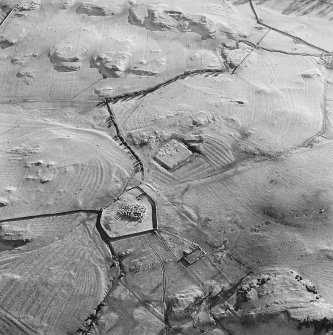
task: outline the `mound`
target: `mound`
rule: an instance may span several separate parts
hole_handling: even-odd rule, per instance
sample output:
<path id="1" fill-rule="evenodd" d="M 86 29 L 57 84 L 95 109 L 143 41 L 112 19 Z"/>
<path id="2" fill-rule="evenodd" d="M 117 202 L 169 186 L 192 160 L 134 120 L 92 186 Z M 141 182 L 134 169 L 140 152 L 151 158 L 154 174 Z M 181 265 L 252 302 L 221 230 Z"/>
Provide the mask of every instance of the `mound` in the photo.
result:
<path id="1" fill-rule="evenodd" d="M 149 68 L 147 68 L 140 66 L 132 66 L 134 67 L 130 67 L 128 71 L 129 73 L 140 76 L 149 76 L 147 77 L 153 76 L 157 76 L 159 73 L 160 72 L 155 69 L 147 67 Z"/>
<path id="2" fill-rule="evenodd" d="M 61 8 L 64 9 L 69 9 L 72 5 L 72 0 L 61 0 L 62 5 Z"/>
<path id="3" fill-rule="evenodd" d="M 12 64 L 17 65 L 22 65 L 26 63 L 33 55 L 31 54 L 20 54 L 22 55 L 17 55 L 13 57 L 12 56 L 11 62 Z"/>
<path id="4" fill-rule="evenodd" d="M 94 91 L 94 93 L 98 95 L 98 97 L 104 99 L 102 98 L 107 98 L 112 96 L 113 92 L 113 88 L 111 87 L 103 87 L 101 88 L 96 88 Z"/>
<path id="5" fill-rule="evenodd" d="M 63 43 L 56 45 L 51 49 L 50 53 L 50 57 L 51 61 L 55 63 L 60 62 L 79 62 L 83 60 L 87 55 L 88 53 L 88 49 L 82 46 L 75 46 L 75 49 L 72 44 L 68 43 Z"/>
<path id="6" fill-rule="evenodd" d="M 50 51 L 49 56 L 51 62 L 54 66 L 54 69 L 60 72 L 66 72 L 77 71 L 81 68 L 82 64 L 81 62 L 85 59 L 88 53 L 88 49 L 84 46 L 80 46 L 76 45 L 74 48 L 73 44 L 64 42 L 54 46 L 52 48 Z"/>
<path id="7" fill-rule="evenodd" d="M 218 68 L 220 69 L 224 67 L 221 60 L 219 56 L 216 52 L 207 50 L 197 50 L 197 51 L 190 55 L 189 58 L 189 65 L 195 69 L 201 68 Z"/>
<path id="8" fill-rule="evenodd" d="M 34 78 L 36 76 L 36 72 L 33 70 L 31 70 L 23 69 L 19 71 L 16 76 L 20 78 Z"/>

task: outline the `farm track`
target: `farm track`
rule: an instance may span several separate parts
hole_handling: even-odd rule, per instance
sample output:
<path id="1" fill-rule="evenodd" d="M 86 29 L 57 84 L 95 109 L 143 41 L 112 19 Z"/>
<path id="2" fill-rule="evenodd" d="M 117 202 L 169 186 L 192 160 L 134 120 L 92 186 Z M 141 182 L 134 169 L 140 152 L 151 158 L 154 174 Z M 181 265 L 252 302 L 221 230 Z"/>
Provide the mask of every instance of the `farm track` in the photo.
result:
<path id="1" fill-rule="evenodd" d="M 38 335 L 38 333 L 31 327 L 27 324 L 26 324 L 21 320 L 20 320 L 7 311 L 1 308 L 0 309 L 1 334 L 10 335 Z"/>
<path id="2" fill-rule="evenodd" d="M 178 265 L 181 266 L 193 281 L 194 282 L 195 282 L 197 286 L 204 290 L 203 286 L 200 280 L 187 268 L 183 265 Z M 169 251 L 177 262 L 178 260 L 178 258 L 177 257 L 169 246 L 160 234 L 156 231 L 157 232 L 154 232 L 158 238 L 162 243 L 167 251 Z"/>
<path id="3" fill-rule="evenodd" d="M 100 212 L 97 218 L 96 223 L 96 228 L 102 240 L 108 248 L 118 264 L 119 268 L 119 272 L 118 276 L 111 279 L 108 290 L 106 292 L 103 299 L 95 308 L 95 312 L 90 314 L 87 318 L 85 324 L 75 332 L 78 334 L 82 334 L 86 335 L 91 334 L 94 324 L 96 324 L 104 306 L 105 306 L 110 295 L 117 284 L 125 274 L 125 269 L 121 259 L 117 255 L 112 245 L 111 239 L 103 229 L 100 221 L 102 212 Z M 157 254 L 152 248 L 147 245 L 150 249 L 156 256 L 161 263 L 160 263 L 163 270 L 163 298 L 165 295 L 165 289 L 166 285 L 165 270 L 163 262 Z M 155 315 L 153 311 L 150 310 L 149 306 L 140 300 L 138 296 L 134 292 L 130 291 L 146 309 L 147 308 L 155 317 L 159 319 L 158 315 Z M 166 326 L 165 319 L 166 315 L 164 315 L 162 320 Z M 151 231 L 150 231 L 144 233 L 148 233 L 151 234 Z M 164 302 L 164 297 L 162 301 Z M 150 240 L 148 243 L 150 244 Z"/>
<path id="4" fill-rule="evenodd" d="M 241 43 L 247 44 L 249 46 L 259 50 L 263 50 L 268 52 L 279 53 L 287 55 L 295 56 L 314 57 L 322 57 L 323 55 L 322 53 L 318 54 L 313 54 L 297 52 L 289 52 L 281 50 L 276 49 L 272 49 L 260 46 L 247 40 L 239 40 L 238 44 Z"/>
<path id="5" fill-rule="evenodd" d="M 283 31 L 279 29 L 266 24 L 262 22 L 262 19 L 260 19 L 255 9 L 255 7 L 253 3 L 253 0 L 249 0 L 249 3 L 252 11 L 255 17 L 256 21 L 256 23 L 262 26 L 267 28 L 284 35 L 292 38 L 296 40 L 301 43 L 325 53 L 331 53 L 331 52 L 327 50 L 317 46 L 301 38 Z"/>
<path id="6" fill-rule="evenodd" d="M 233 70 L 231 73 L 232 74 L 234 74 L 236 71 L 250 55 L 254 49 L 256 49 L 262 41 L 267 35 L 270 31 L 270 28 L 261 38 L 255 45 L 256 46 L 251 49 L 251 50 L 241 61 Z"/>
<path id="7" fill-rule="evenodd" d="M 207 301 L 211 301 L 212 303 L 217 300 L 221 298 L 224 300 L 226 300 L 232 296 L 236 291 L 244 280 L 248 277 L 254 273 L 250 270 L 247 274 L 242 277 L 236 282 L 231 285 L 227 290 L 221 290 L 216 296 L 212 297 L 210 293 L 205 292 L 205 293 L 204 297 L 203 297 L 197 301 L 196 301 L 186 309 L 188 312 L 193 311 L 198 307 L 199 307 Z M 217 319 L 215 319 L 216 324 L 218 324 L 226 333 L 231 335 L 231 333 L 219 323 Z M 173 329 L 172 327 L 169 334 L 168 332 L 168 335 L 178 334 L 178 332 L 177 328 Z M 167 246 L 168 250 L 169 248 L 163 238 L 157 233 L 159 239 Z M 231 310 L 229 311 L 237 315 L 238 316 L 237 312 Z M 167 234 L 169 232 L 163 231 Z"/>
<path id="8" fill-rule="evenodd" d="M 163 316 L 165 328 L 165 334 L 168 335 L 169 331 L 167 316 L 166 303 L 165 304 L 166 288 L 167 283 L 166 280 L 166 272 L 163 260 L 161 258 L 158 254 L 153 248 L 150 240 L 148 236 L 146 240 L 145 239 L 145 244 L 156 257 L 157 258 L 161 268 L 162 272 L 162 299 Z"/>

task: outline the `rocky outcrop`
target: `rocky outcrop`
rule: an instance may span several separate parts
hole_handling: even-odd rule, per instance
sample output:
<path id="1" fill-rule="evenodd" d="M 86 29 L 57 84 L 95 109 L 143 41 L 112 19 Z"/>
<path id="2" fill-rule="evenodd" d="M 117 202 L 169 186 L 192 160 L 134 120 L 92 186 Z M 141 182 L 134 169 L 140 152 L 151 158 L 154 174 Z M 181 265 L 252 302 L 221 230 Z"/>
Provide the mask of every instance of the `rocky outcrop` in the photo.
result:
<path id="1" fill-rule="evenodd" d="M 213 21 L 204 16 L 198 15 L 191 15 L 187 16 L 182 14 L 177 16 L 178 22 L 180 22 L 179 30 L 184 32 L 191 31 L 189 32 L 194 32 L 202 36 L 202 39 L 211 39 L 215 37 L 215 34 L 216 30 L 215 25 Z"/>
<path id="2" fill-rule="evenodd" d="M 177 293 L 170 297 L 169 305 L 170 307 L 170 314 L 169 316 L 175 319 L 180 319 L 184 317 L 188 312 L 187 310 L 196 300 L 201 298 L 203 297 L 203 293 L 198 287 L 193 285 L 182 291 Z"/>
<path id="3" fill-rule="evenodd" d="M 121 77 L 127 69 L 129 63 L 130 57 L 130 53 L 106 53 L 104 54 L 100 54 L 96 56 L 91 58 L 90 66 L 98 69 L 101 74 L 102 74 L 104 78 L 111 77 Z"/>
<path id="4" fill-rule="evenodd" d="M 317 291 L 313 284 L 296 272 L 290 269 L 277 267 L 266 269 L 259 275 L 252 275 L 246 278 L 229 299 L 213 307 L 211 310 L 213 316 L 220 324 L 227 325 L 233 324 L 257 325 L 265 321 L 270 322 L 275 319 L 279 315 L 287 315 L 288 319 L 301 325 L 306 323 L 308 326 L 320 324 L 324 319 L 324 324 L 327 325 L 329 320 L 333 320 L 333 306 L 326 301 Z M 329 324 L 333 327 L 333 321 Z"/>
<path id="5" fill-rule="evenodd" d="M 90 16 L 110 16 L 114 15 L 114 12 L 108 8 L 107 7 L 94 4 L 85 2 L 79 5 L 76 10 L 76 13 L 80 14 L 84 14 Z"/>
<path id="6" fill-rule="evenodd" d="M 171 10 L 164 10 L 157 6 L 149 6 L 141 4 L 130 7 L 128 19 L 131 24 L 143 27 L 152 31 L 160 31 L 177 30 L 181 32 L 194 32 L 202 36 L 202 39 L 211 39 L 215 37 L 216 28 L 214 22 L 205 16 L 197 15 L 186 15 L 180 12 Z"/>
<path id="7" fill-rule="evenodd" d="M 17 5 L 17 9 L 20 11 L 24 11 L 39 10 L 41 5 L 41 1 L 39 0 L 35 0 L 31 1 L 24 1 Z"/>

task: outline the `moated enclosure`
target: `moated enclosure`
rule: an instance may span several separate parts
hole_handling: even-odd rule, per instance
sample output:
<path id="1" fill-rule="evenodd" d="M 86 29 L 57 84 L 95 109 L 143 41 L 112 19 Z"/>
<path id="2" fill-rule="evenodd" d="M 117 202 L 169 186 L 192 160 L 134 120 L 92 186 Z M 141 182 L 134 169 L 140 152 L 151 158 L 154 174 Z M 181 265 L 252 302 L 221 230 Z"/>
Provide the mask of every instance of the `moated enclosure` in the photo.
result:
<path id="1" fill-rule="evenodd" d="M 101 218 L 101 224 L 108 235 L 112 238 L 118 238 L 124 236 L 131 235 L 153 230 L 157 226 L 155 225 L 156 213 L 155 206 L 147 194 L 139 187 L 135 187 L 126 192 L 114 203 L 103 210 Z"/>

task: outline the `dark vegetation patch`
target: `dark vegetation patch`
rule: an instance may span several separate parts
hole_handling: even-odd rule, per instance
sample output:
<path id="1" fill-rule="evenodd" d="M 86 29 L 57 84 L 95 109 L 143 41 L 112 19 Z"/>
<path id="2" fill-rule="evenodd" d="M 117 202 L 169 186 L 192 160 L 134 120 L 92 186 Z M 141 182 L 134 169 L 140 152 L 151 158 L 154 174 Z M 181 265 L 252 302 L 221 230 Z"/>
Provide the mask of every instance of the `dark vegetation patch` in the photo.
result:
<path id="1" fill-rule="evenodd" d="M 299 322 L 298 326 L 298 330 L 301 330 L 303 327 L 310 328 L 311 326 L 314 327 L 314 334 L 318 334 L 322 333 L 322 331 L 328 332 L 333 329 L 333 321 L 325 317 L 325 318 L 318 320 L 311 320 L 308 318 L 304 320 Z"/>
<path id="2" fill-rule="evenodd" d="M 28 239 L 9 240 L 5 239 L 0 239 L 0 252 L 5 251 L 9 251 L 23 246 L 30 242 Z"/>

